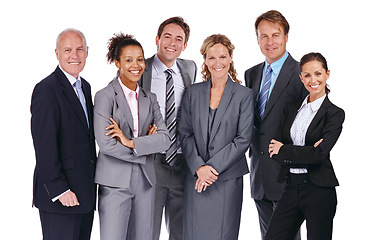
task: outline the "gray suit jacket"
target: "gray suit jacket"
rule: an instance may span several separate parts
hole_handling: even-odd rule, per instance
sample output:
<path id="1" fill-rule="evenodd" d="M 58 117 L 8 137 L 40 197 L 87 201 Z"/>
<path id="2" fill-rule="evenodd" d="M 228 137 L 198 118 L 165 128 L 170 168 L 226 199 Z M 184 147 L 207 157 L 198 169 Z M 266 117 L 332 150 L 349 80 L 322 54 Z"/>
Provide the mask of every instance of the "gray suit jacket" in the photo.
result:
<path id="1" fill-rule="evenodd" d="M 196 79 L 197 67 L 194 61 L 177 58 L 177 64 L 179 68 L 184 82 L 185 88 L 186 88 L 192 84 L 195 80 Z M 151 91 L 152 68 L 152 66 L 153 60 L 155 55 L 145 60 L 146 67 L 145 65 L 145 70 L 139 82 L 139 85 L 148 91 Z"/>
<path id="2" fill-rule="evenodd" d="M 237 178 L 249 172 L 245 154 L 251 143 L 253 120 L 253 95 L 251 90 L 228 79 L 228 80 L 215 116 L 213 126 L 211 130 L 209 140 L 208 139 L 209 104 L 210 96 L 211 80 L 204 82 L 195 84 L 189 87 L 185 94 L 182 104 L 181 116 L 179 124 L 179 132 L 184 155 L 191 174 L 194 176 L 197 169 L 203 165 L 209 165 L 213 167 L 220 173 L 218 180 L 227 180 Z M 210 157 L 206 160 L 207 150 Z"/>
<path id="3" fill-rule="evenodd" d="M 94 122 L 95 136 L 100 149 L 96 169 L 95 182 L 102 185 L 117 187 L 129 188 L 132 166 L 133 163 L 138 163 L 147 179 L 152 186 L 156 183 L 156 179 L 153 161 L 153 155 L 148 155 L 150 154 L 166 150 L 169 146 L 170 142 L 168 131 L 163 121 L 158 104 L 156 99 L 156 95 L 140 88 L 138 100 L 139 118 L 139 137 L 133 137 L 133 122 L 131 112 L 121 87 L 116 77 L 108 86 L 96 93 L 95 97 L 94 116 Z M 135 151 L 122 145 L 118 140 L 107 137 L 105 128 L 111 124 L 110 117 L 112 117 L 118 124 L 120 128 L 127 138 L 133 138 L 135 145 Z M 148 129 L 151 124 L 156 124 L 158 129 L 156 134 L 151 135 L 147 135 Z"/>
<path id="4" fill-rule="evenodd" d="M 253 136 L 250 150 L 251 162 L 251 194 L 253 199 L 262 199 L 264 196 L 270 200 L 279 200 L 283 190 L 284 185 L 277 183 L 277 177 L 281 166 L 271 159 L 269 155 L 268 148 L 270 142 L 274 137 L 280 122 L 286 104 L 293 101 L 303 100 L 308 93 L 304 87 L 299 77 L 300 71 L 298 63 L 289 55 L 282 67 L 274 87 L 268 100 L 262 120 L 260 117 L 256 108 L 253 129 Z M 260 86 L 262 79 L 262 73 L 264 66 L 264 62 L 249 69 L 245 72 L 245 78 L 246 86 L 252 89 L 256 100 L 259 93 Z"/>

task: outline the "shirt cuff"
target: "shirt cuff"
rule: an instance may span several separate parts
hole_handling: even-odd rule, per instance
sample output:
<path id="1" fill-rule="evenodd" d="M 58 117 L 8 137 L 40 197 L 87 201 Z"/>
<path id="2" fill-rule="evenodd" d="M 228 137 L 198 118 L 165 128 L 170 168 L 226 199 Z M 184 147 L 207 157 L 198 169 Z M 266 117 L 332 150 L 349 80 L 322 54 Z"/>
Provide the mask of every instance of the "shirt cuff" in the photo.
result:
<path id="1" fill-rule="evenodd" d="M 59 195 L 52 199 L 52 202 L 54 202 L 58 200 L 58 199 L 69 191 L 71 190 L 69 188 L 68 190 Z"/>

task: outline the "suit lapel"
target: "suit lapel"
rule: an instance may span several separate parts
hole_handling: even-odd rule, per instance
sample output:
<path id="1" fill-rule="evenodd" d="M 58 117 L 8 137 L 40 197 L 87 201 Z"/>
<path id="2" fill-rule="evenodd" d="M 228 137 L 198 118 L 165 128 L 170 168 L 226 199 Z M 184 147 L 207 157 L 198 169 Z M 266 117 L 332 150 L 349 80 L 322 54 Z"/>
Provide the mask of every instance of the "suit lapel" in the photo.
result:
<path id="1" fill-rule="evenodd" d="M 191 85 L 191 79 L 189 74 L 186 70 L 187 68 L 185 65 L 184 67 L 185 63 L 185 62 L 180 59 L 177 59 L 177 64 L 179 69 L 182 76 L 183 81 L 184 83 L 185 89 Z"/>
<path id="2" fill-rule="evenodd" d="M 55 72 L 57 76 L 57 78 L 62 88 L 62 91 L 64 95 L 73 108 L 76 115 L 87 132 L 89 135 L 89 130 L 85 115 L 85 113 L 83 109 L 79 99 L 74 91 L 75 91 L 71 85 L 69 81 L 61 70 L 60 70 L 58 66 Z M 84 96 L 87 98 L 88 93 Z M 87 101 L 87 106 L 88 104 L 88 100 L 85 101 Z"/>
<path id="3" fill-rule="evenodd" d="M 154 57 L 153 55 L 152 57 L 146 60 L 146 63 L 145 70 L 139 82 L 139 85 L 144 89 L 148 91 L 151 91 L 152 72 L 152 65 Z"/>
<path id="4" fill-rule="evenodd" d="M 117 78 L 114 78 L 111 84 L 113 85 L 113 88 L 115 92 L 115 100 L 121 110 L 122 113 L 125 118 L 128 125 L 130 129 L 130 131 L 132 135 L 134 127 L 133 125 L 133 121 L 132 114 L 126 99 L 123 91 L 119 83 Z"/>
<path id="5" fill-rule="evenodd" d="M 294 74 L 289 64 L 290 62 L 289 56 L 288 58 L 285 62 L 281 69 L 281 70 L 278 76 L 275 84 L 273 88 L 267 103 L 266 106 L 263 118 L 267 115 L 274 105 L 278 99 L 279 97 L 285 89 L 289 82 L 293 74 Z"/>
<path id="6" fill-rule="evenodd" d="M 205 85 L 205 86 L 202 90 L 202 94 L 199 94 L 199 110 L 198 108 L 200 119 L 200 124 L 202 131 L 204 142 L 206 143 L 204 147 L 206 147 L 207 143 L 208 126 L 209 108 L 210 94 L 211 82 L 212 81 L 208 80 Z"/>
<path id="7" fill-rule="evenodd" d="M 211 130 L 211 132 L 209 142 L 211 142 L 215 135 L 217 131 L 225 113 L 227 109 L 233 94 L 233 81 L 229 78 L 227 81 L 223 94 L 215 115 L 213 126 Z"/>
<path id="8" fill-rule="evenodd" d="M 257 71 L 255 71 L 254 75 L 251 76 L 252 82 L 252 87 L 255 98 L 255 103 L 257 103 L 258 95 L 259 95 L 260 87 L 262 79 L 262 74 L 264 66 L 264 63 L 263 63 L 258 66 Z M 255 109 L 254 113 L 256 118 L 254 119 L 259 119 L 261 122 L 261 119 L 258 111 L 255 104 L 254 109 Z"/>
<path id="9" fill-rule="evenodd" d="M 314 132 L 314 128 L 318 125 L 317 124 L 327 112 L 327 109 L 330 104 L 330 102 L 328 98 L 328 96 L 325 97 L 324 101 L 316 114 L 310 124 L 306 133 L 305 140 L 306 144 L 307 143 L 309 139 L 309 134 L 307 133 L 311 133 Z"/>
<path id="10" fill-rule="evenodd" d="M 149 112 L 149 100 L 146 94 L 143 90 L 142 88 L 139 89 L 138 104 L 139 123 L 138 133 L 140 137 L 143 129 L 144 129 L 144 125 L 148 116 Z"/>

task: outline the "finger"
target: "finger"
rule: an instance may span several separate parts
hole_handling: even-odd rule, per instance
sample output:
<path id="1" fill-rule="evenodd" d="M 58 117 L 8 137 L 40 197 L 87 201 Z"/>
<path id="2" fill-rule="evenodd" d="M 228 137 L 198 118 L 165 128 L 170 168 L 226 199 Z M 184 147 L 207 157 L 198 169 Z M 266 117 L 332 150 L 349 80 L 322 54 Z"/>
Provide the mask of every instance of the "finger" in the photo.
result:
<path id="1" fill-rule="evenodd" d="M 210 167 L 210 171 L 215 175 L 218 176 L 219 174 L 213 167 L 209 166 Z"/>
<path id="2" fill-rule="evenodd" d="M 114 128 L 115 126 L 113 124 L 108 126 L 107 125 L 106 130 L 108 130 Z"/>

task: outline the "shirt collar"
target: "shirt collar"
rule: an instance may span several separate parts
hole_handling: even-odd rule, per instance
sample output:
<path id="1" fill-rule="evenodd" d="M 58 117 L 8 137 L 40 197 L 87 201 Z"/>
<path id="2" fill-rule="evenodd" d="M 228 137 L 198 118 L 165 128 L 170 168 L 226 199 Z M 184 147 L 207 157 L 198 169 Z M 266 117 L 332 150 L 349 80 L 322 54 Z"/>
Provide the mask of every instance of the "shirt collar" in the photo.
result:
<path id="1" fill-rule="evenodd" d="M 310 107 L 313 112 L 314 112 L 318 111 L 322 104 L 324 100 L 327 95 L 326 93 L 325 95 L 310 103 L 307 102 L 307 100 L 309 96 L 309 95 L 304 99 L 301 106 L 298 110 L 298 112 L 305 107 Z"/>
<path id="2" fill-rule="evenodd" d="M 158 58 L 157 54 L 155 54 L 152 65 L 154 70 L 155 70 L 157 76 L 158 75 L 163 73 L 169 68 Z M 180 72 L 177 63 L 176 59 L 175 62 L 171 68 L 174 74 L 178 74 Z"/>
<path id="3" fill-rule="evenodd" d="M 278 60 L 270 64 L 274 74 L 277 75 L 280 71 L 284 63 L 289 55 L 287 51 L 286 51 L 284 55 Z M 266 60 L 265 63 L 264 71 L 266 71 L 266 69 L 269 64 Z"/>
<path id="4" fill-rule="evenodd" d="M 69 81 L 71 85 L 74 85 L 78 79 L 79 80 L 81 84 L 81 79 L 79 75 L 77 79 L 73 76 L 68 73 L 62 69 L 62 68 L 59 64 L 59 67 L 65 75 Z"/>
<path id="5" fill-rule="evenodd" d="M 137 87 L 135 91 L 132 90 L 125 86 L 122 82 L 119 76 L 118 79 L 118 80 L 121 87 L 126 97 L 127 95 L 128 97 L 131 92 L 135 92 L 137 97 L 138 100 L 139 92 L 139 84 L 137 84 Z"/>

